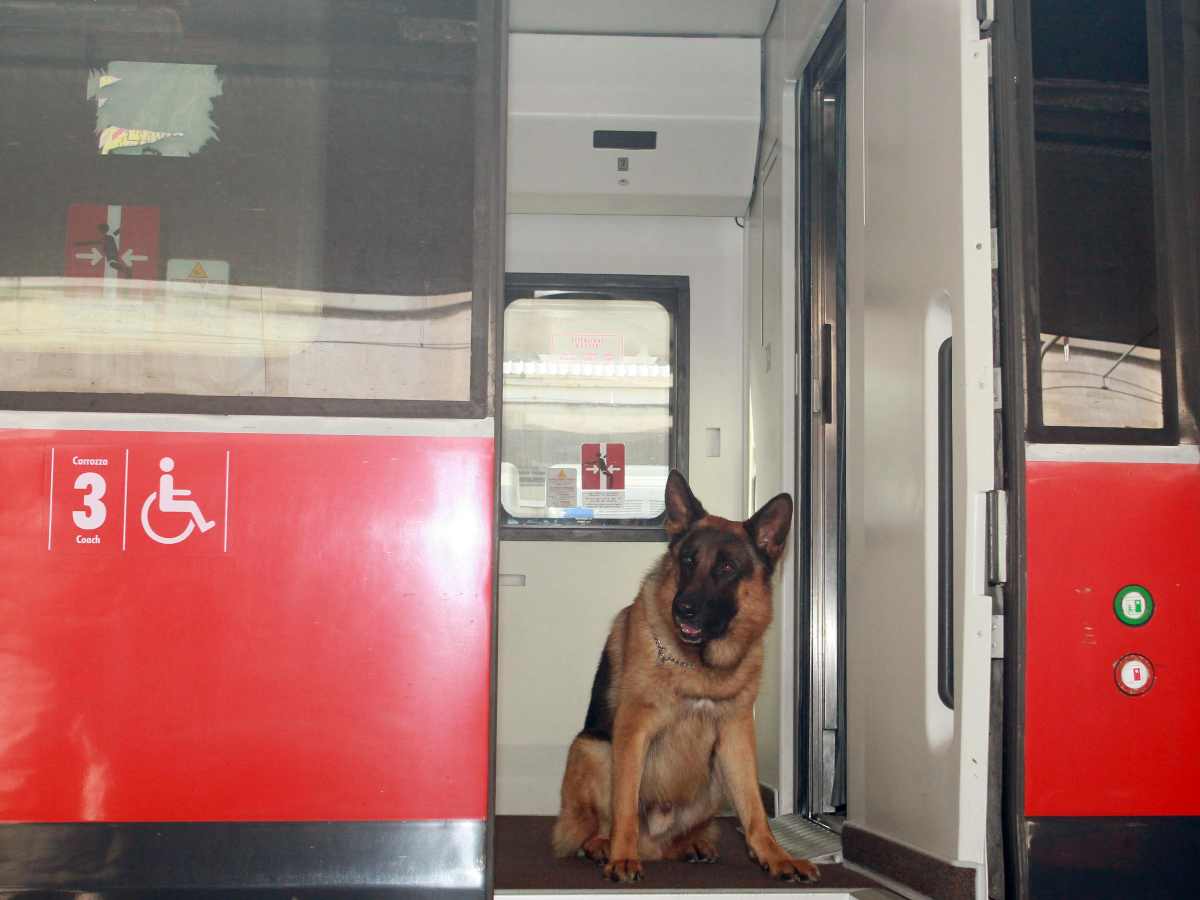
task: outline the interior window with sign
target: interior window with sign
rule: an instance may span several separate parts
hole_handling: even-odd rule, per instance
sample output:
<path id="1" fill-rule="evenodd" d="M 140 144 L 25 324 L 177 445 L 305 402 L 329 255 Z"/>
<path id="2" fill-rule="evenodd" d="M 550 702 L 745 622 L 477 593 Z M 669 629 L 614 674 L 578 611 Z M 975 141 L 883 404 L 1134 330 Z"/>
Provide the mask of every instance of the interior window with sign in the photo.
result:
<path id="1" fill-rule="evenodd" d="M 552 530 L 638 528 L 655 537 L 664 511 L 663 496 L 667 474 L 680 458 L 677 434 L 686 420 L 685 390 L 679 382 L 687 317 L 687 279 L 645 277 L 622 279 L 605 276 L 509 276 L 504 328 L 501 494 L 505 525 L 522 526 L 526 536 Z"/>
<path id="2" fill-rule="evenodd" d="M 3 405 L 148 411 L 481 416 L 486 396 L 487 292 L 492 281 L 486 245 L 499 217 L 492 190 L 494 155 L 481 150 L 498 130 L 498 82 L 484 35 L 495 20 L 495 5 L 474 0 L 408 0 L 404 3 L 254 2 L 241 0 L 51 3 L 0 0 L 1 162 L 5 174 L 4 213 L 0 222 L 0 401 Z"/>
<path id="3" fill-rule="evenodd" d="M 1032 311 L 1029 372 L 1031 430 L 1048 438 L 1075 440 L 1169 440 L 1174 418 L 1171 320 L 1160 248 L 1155 183 L 1162 156 L 1154 141 L 1155 98 L 1164 88 L 1152 80 L 1145 4 L 1115 0 L 1089 5 L 1036 0 L 1032 5 L 1038 283 L 1037 308 Z"/>

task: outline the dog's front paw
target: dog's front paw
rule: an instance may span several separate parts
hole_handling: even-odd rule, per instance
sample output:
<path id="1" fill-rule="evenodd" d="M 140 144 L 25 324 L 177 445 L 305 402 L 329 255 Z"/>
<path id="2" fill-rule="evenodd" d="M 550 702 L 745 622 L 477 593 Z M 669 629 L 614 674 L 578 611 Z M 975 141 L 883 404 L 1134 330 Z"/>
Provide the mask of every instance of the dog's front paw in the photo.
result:
<path id="1" fill-rule="evenodd" d="M 810 861 L 783 856 L 759 862 L 763 869 L 769 872 L 772 877 L 781 881 L 814 883 L 820 881 L 820 873 L 818 867 Z"/>
<path id="2" fill-rule="evenodd" d="M 631 882 L 641 880 L 643 876 L 642 866 L 639 860 L 633 859 L 610 860 L 603 868 L 603 877 L 616 882 Z"/>

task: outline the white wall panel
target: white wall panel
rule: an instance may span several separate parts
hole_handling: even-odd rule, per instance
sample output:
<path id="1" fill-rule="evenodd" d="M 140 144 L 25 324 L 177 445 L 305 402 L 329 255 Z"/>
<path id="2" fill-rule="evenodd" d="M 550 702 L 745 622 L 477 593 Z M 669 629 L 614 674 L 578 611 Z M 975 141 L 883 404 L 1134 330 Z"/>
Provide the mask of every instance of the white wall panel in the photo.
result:
<path id="1" fill-rule="evenodd" d="M 673 38 L 572 35 L 513 34 L 509 46 L 508 210 L 513 213 L 626 214 L 709 216 L 743 215 L 749 202 L 760 121 L 761 43 L 755 38 Z M 596 149 L 592 134 L 597 130 L 654 132 L 655 149 Z"/>

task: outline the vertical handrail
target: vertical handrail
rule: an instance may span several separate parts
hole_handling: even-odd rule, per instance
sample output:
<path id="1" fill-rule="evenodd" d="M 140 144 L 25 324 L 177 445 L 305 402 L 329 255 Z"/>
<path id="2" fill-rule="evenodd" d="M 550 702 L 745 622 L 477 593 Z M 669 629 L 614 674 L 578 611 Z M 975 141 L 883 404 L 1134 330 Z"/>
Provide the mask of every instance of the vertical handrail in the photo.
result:
<path id="1" fill-rule="evenodd" d="M 939 698 L 947 708 L 954 709 L 954 650 L 953 646 L 954 590 L 954 531 L 952 395 L 953 391 L 952 338 L 947 338 L 940 346 L 938 352 L 938 613 L 937 630 L 938 662 L 937 685 Z"/>
<path id="2" fill-rule="evenodd" d="M 821 328 L 821 407 L 824 424 L 828 425 L 833 423 L 833 378 L 832 374 L 833 356 L 832 323 L 824 323 Z"/>

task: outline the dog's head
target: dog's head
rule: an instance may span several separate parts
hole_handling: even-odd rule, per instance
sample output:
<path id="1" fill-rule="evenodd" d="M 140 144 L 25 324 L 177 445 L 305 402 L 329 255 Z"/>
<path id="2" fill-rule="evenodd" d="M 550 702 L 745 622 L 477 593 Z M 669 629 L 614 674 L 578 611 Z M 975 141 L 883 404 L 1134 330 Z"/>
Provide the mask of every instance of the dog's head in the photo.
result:
<path id="1" fill-rule="evenodd" d="M 784 550 L 793 515 L 793 501 L 787 493 L 776 496 L 744 523 L 708 515 L 679 472 L 670 472 L 665 491 L 666 516 L 665 529 L 671 542 L 665 562 L 668 576 L 659 592 L 659 615 L 664 623 L 670 623 L 679 642 L 696 647 L 704 664 L 719 668 L 735 666 L 766 630 L 772 618 L 771 575 Z"/>

